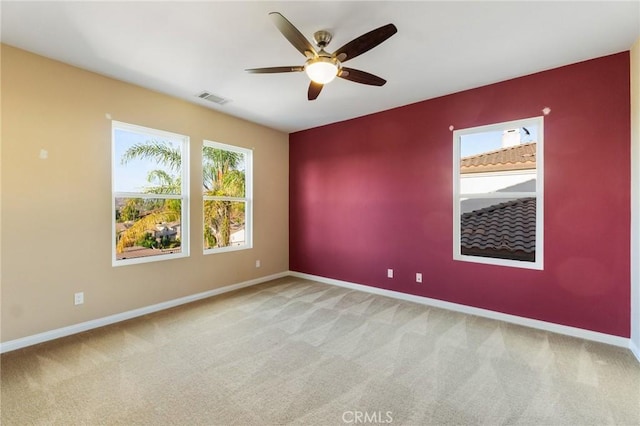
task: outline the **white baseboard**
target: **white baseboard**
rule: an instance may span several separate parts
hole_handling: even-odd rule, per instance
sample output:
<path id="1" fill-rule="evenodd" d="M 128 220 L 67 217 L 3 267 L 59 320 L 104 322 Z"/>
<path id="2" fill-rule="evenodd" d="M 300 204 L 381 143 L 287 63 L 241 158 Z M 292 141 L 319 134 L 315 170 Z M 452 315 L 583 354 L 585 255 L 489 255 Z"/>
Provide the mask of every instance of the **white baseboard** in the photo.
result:
<path id="1" fill-rule="evenodd" d="M 258 278 L 243 282 L 184 297 L 81 323 L 5 342 L 0 343 L 0 354 L 40 343 L 75 334 L 148 314 L 214 296 L 283 277 L 290 276 L 380 295 L 458 312 L 502 321 L 519 325 L 630 349 L 640 362 L 640 350 L 631 339 L 588 330 L 541 321 L 469 306 L 399 292 L 308 274 L 292 271 L 288 271 Z"/>
<path id="2" fill-rule="evenodd" d="M 640 349 L 633 340 L 630 339 L 629 348 L 635 356 L 640 363 Z"/>
<path id="3" fill-rule="evenodd" d="M 0 353 L 4 353 L 51 340 L 63 337 L 108 325 L 155 312 L 214 296 L 290 275 L 289 272 L 284 272 L 258 278 L 192 295 L 120 313 L 41 333 L 5 342 L 0 343 Z"/>
<path id="4" fill-rule="evenodd" d="M 375 294 L 458 312 L 497 320 L 542 330 L 612 345 L 631 349 L 640 361 L 638 348 L 632 348 L 630 339 L 598 332 L 517 316 L 440 300 L 389 290 L 313 275 L 291 271 L 290 275 L 296 277 Z"/>

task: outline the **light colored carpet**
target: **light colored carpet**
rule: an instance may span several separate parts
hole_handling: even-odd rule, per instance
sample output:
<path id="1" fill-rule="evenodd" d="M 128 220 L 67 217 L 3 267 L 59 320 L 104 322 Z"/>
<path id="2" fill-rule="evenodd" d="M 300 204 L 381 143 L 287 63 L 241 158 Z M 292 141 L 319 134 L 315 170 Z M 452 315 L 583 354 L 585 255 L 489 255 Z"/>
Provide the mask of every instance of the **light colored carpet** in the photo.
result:
<path id="1" fill-rule="evenodd" d="M 167 425 L 376 424 L 416 425 L 420 424 L 599 425 L 609 424 L 640 425 L 640 365 L 628 350 L 309 281 L 289 277 L 85 333 L 4 354 L 1 359 L 1 425 L 59 424 L 64 425 Z"/>

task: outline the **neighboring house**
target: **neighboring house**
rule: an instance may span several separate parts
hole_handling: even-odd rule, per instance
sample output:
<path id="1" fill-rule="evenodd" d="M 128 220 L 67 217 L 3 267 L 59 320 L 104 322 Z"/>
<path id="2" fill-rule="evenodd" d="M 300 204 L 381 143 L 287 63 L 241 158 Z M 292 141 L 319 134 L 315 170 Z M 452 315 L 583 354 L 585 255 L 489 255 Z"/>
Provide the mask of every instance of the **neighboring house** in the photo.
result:
<path id="1" fill-rule="evenodd" d="M 156 239 L 161 239 L 167 236 L 171 242 L 181 238 L 181 226 L 180 222 L 175 222 L 165 223 L 167 222 L 158 224 L 155 227 L 147 229 L 147 233 L 152 235 Z M 122 233 L 133 226 L 134 221 L 129 221 L 123 222 L 116 223 L 116 233 L 119 239 Z"/>
<path id="2" fill-rule="evenodd" d="M 132 226 L 133 222 L 131 221 L 127 221 L 129 222 L 117 222 L 116 225 L 116 235 L 118 236 L 118 240 L 120 235 L 120 234 Z"/>
<path id="3" fill-rule="evenodd" d="M 483 209 L 461 214 L 461 254 L 468 255 L 528 261 L 535 262 L 536 230 L 536 203 L 535 198 L 523 198 L 498 204 Z"/>
<path id="4" fill-rule="evenodd" d="M 461 201 L 461 223 L 460 232 L 461 254 L 468 255 L 529 261 L 535 261 L 536 225 L 536 201 L 534 197 L 508 199 L 500 198 L 466 199 Z M 462 158 L 460 166 L 460 194 L 520 192 L 536 192 L 536 142 L 520 143 L 519 137 L 514 140 L 512 134 L 505 134 L 501 149 Z"/>
<path id="5" fill-rule="evenodd" d="M 241 228 L 231 233 L 230 238 L 230 245 L 233 246 L 238 246 L 244 244 L 246 240 L 245 239 L 245 228 Z"/>
<path id="6" fill-rule="evenodd" d="M 156 225 L 155 229 L 150 229 L 149 232 L 157 239 L 162 239 L 167 236 L 170 241 L 174 241 L 180 238 L 180 228 L 181 230 L 180 222 L 172 222 L 168 223 L 162 223 Z"/>
<path id="7" fill-rule="evenodd" d="M 162 240 L 165 236 L 172 242 L 180 239 L 181 233 L 181 223 L 177 221 L 175 222 L 157 224 L 154 228 L 147 229 L 147 233 L 153 236 L 156 241 Z M 149 248 L 136 245 L 131 247 L 126 247 L 122 253 L 116 253 L 116 259 L 127 259 L 143 257 L 161 254 L 180 250 L 181 247 L 160 249 L 156 248 Z M 116 226 L 117 239 L 121 238 L 121 233 L 130 228 L 135 223 L 132 221 L 121 223 L 117 223 Z"/>
<path id="8" fill-rule="evenodd" d="M 518 191 L 535 192 L 536 188 L 536 142 L 527 143 L 510 146 L 493 151 L 462 158 L 460 172 L 460 194 L 466 194 L 497 192 L 514 192 Z M 495 204 L 492 200 L 462 200 L 461 207 L 461 214 Z"/>

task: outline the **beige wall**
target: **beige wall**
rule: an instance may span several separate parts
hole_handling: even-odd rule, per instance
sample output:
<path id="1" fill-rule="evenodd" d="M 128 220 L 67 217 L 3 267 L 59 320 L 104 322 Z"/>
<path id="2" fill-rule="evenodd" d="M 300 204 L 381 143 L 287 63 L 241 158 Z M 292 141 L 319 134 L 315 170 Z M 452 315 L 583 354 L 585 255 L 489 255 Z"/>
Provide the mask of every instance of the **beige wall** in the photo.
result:
<path id="1" fill-rule="evenodd" d="M 288 135 L 180 100 L 105 77 L 3 45 L 1 60 L 2 91 L 1 204 L 1 342 L 19 338 L 288 270 Z M 111 267 L 111 123 L 106 114 L 116 120 L 188 135 L 190 139 L 191 175 L 191 256 L 187 258 L 118 267 Z M 254 249 L 204 256 L 202 252 L 202 217 L 200 152 L 203 138 L 254 149 Z M 73 294 L 79 291 L 85 292 L 85 305 L 73 306 Z M 48 150 L 48 160 L 39 159 L 40 149 Z M 261 259 L 262 268 L 255 268 L 256 259 Z"/>

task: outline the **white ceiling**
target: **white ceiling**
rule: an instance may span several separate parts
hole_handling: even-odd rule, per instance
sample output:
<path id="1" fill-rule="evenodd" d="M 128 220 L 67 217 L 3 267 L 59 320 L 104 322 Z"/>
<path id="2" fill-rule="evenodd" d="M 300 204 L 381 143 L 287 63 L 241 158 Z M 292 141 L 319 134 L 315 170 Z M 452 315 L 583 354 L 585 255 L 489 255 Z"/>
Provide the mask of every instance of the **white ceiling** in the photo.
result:
<path id="1" fill-rule="evenodd" d="M 270 2 L 213 1 L 195 2 L 15 2 L 1 1 L 1 42 L 102 74 L 177 97 L 286 132 L 292 132 L 348 119 L 455 92 L 629 49 L 640 36 L 640 1 L 543 2 L 529 1 L 493 2 L 361 2 Z M 314 31 L 325 29 L 333 33 L 333 40 L 327 49 L 330 53 L 354 38 L 387 23 L 395 24 L 399 32 L 382 44 L 344 65 L 375 74 L 389 81 L 382 87 L 369 86 L 338 79 L 326 86 L 316 101 L 306 100 L 308 80 L 304 73 L 268 74 L 248 74 L 244 70 L 248 68 L 303 64 L 305 59 L 279 32 L 267 14 L 273 11 L 279 11 L 311 41 Z M 204 90 L 232 100 L 221 107 L 194 97 Z"/>

